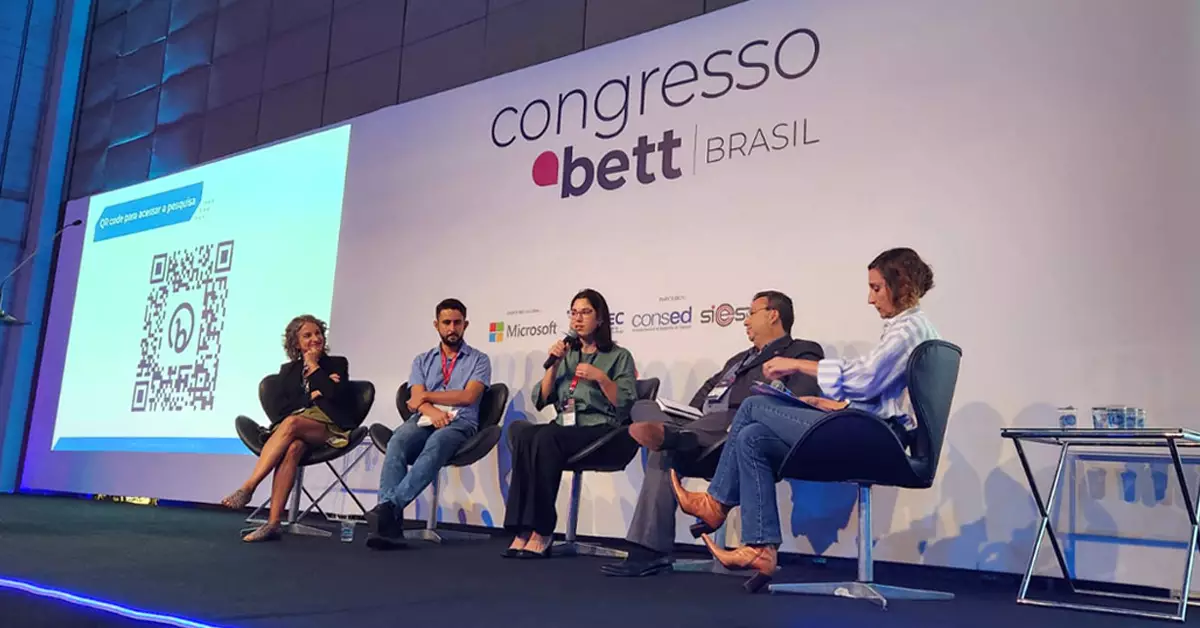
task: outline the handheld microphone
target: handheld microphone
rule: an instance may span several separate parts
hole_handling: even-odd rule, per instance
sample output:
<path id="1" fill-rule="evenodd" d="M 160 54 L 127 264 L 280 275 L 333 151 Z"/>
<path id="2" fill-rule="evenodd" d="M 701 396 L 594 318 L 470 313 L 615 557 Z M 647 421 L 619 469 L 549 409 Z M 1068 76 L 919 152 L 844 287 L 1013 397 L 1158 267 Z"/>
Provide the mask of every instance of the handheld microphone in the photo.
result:
<path id="1" fill-rule="evenodd" d="M 40 250 L 40 243 L 34 250 L 0 281 L 0 324 L 11 325 L 26 325 L 29 321 L 22 321 L 9 314 L 4 310 L 3 301 L 3 294 L 4 288 L 10 278 L 12 278 L 20 269 L 33 259 Z M 82 225 L 83 221 L 79 218 L 65 225 L 54 234 L 50 240 L 51 244 L 60 237 L 63 232 L 69 228 Z"/>
<path id="2" fill-rule="evenodd" d="M 563 341 L 570 347 L 575 347 L 578 342 L 578 333 L 573 329 L 569 329 Z M 549 356 L 543 365 L 543 369 L 548 369 L 555 365 L 560 359 L 559 357 Z"/>

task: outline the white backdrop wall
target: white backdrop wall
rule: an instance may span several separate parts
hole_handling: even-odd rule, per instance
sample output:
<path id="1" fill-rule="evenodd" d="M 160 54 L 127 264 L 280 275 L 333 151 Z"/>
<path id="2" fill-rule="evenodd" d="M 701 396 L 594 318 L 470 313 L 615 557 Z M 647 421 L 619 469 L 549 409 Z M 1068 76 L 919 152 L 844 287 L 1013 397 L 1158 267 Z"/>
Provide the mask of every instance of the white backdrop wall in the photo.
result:
<path id="1" fill-rule="evenodd" d="M 442 297 L 460 297 L 470 309 L 467 341 L 491 355 L 494 378 L 514 391 L 505 420 L 539 419 L 528 398 L 546 348 L 565 328 L 569 297 L 580 287 L 597 287 L 621 316 L 617 339 L 634 353 L 641 375 L 662 378 L 661 396 L 685 401 L 725 358 L 747 345 L 740 323 L 703 322 L 716 306 L 745 307 L 757 289 L 782 289 L 798 307 L 794 336 L 821 341 L 830 356 L 861 354 L 875 342 L 882 324 L 866 302 L 866 263 L 883 248 L 912 245 L 934 266 L 937 285 L 924 304 L 943 336 L 964 348 L 964 359 L 938 481 L 927 491 L 878 491 L 875 514 L 878 559 L 1018 572 L 1031 551 L 1036 512 L 1012 447 L 998 436 L 1004 425 L 1053 425 L 1055 405 L 1131 404 L 1147 408 L 1151 424 L 1198 426 L 1191 387 L 1200 372 L 1195 350 L 1200 302 L 1192 275 L 1200 140 L 1200 11 L 1192 1 L 1093 0 L 983 2 L 754 0 L 728 10 L 353 120 L 331 320 L 331 342 L 351 360 L 352 377 L 375 381 L 380 393 L 369 420 L 397 424 L 393 391 L 407 377 L 411 356 L 434 345 L 433 307 Z M 1158 459 L 1120 459 L 1072 464 L 1069 493 L 1079 505 L 1058 524 L 1080 534 L 1070 556 L 1081 576 L 1171 586 L 1177 571 L 1154 568 L 1183 556 L 1170 542 L 1186 534 L 1177 486 Z M 779 486 L 786 550 L 853 556 L 856 529 L 852 487 L 788 483 Z M 508 484 L 508 455 L 503 443 L 472 468 L 447 472 L 442 519 L 499 526 Z M 640 457 L 622 474 L 587 475 L 579 533 L 623 537 L 643 475 Z M 633 155 L 622 187 L 562 198 L 562 166 L 568 154 L 598 162 L 615 148 Z M 212 455 L 213 481 L 157 488 L 159 496 L 216 501 L 251 461 Z M 639 183 L 634 149 L 640 135 L 661 143 L 669 130 L 680 142 L 665 162 L 660 144 L 645 161 L 654 182 Z M 370 506 L 378 474 L 377 453 L 352 475 Z M 682 324 L 646 328 L 635 325 L 653 313 L 679 312 Z M 717 160 L 716 145 L 727 146 L 744 132 L 746 152 Z M 1033 460 L 1046 483 L 1056 452 L 1034 450 Z M 533 141 L 517 136 L 522 110 L 528 131 L 549 130 Z M 521 329 L 552 324 L 555 334 L 521 336 Z M 488 337 L 491 323 L 504 323 L 504 339 Z M 567 483 L 559 501 L 565 525 Z M 751 146 L 758 128 L 766 145 Z"/>
<path id="2" fill-rule="evenodd" d="M 700 311 L 722 303 L 744 306 L 757 289 L 778 288 L 794 296 L 799 314 L 794 334 L 822 342 L 832 356 L 862 352 L 877 337 L 880 323 L 865 302 L 865 263 L 887 246 L 912 245 L 935 266 L 937 285 L 925 305 L 945 336 L 964 347 L 964 362 L 939 482 L 931 491 L 882 492 L 876 509 L 879 558 L 1017 572 L 1030 552 L 1035 512 L 1012 448 L 998 437 L 1003 425 L 1052 425 L 1054 405 L 1125 403 L 1145 406 L 1154 424 L 1188 423 L 1188 384 L 1197 374 L 1188 257 L 1195 197 L 1189 195 L 1196 75 L 1194 7 L 1186 2 L 855 3 L 758 1 L 586 53 L 364 117 L 354 123 L 343 236 L 347 253 L 339 260 L 333 314 L 339 348 L 353 357 L 356 376 L 394 384 L 404 379 L 410 355 L 434 343 L 431 306 L 446 295 L 464 299 L 473 325 L 466 337 L 493 357 L 495 378 L 519 392 L 506 420 L 533 414 L 527 397 L 549 336 L 488 341 L 488 324 L 564 324 L 569 297 L 578 287 L 596 286 L 626 318 L 618 340 L 633 351 L 642 374 L 663 378 L 662 395 L 681 400 L 745 341 L 739 325 L 699 324 Z M 666 180 L 657 154 L 647 162 L 658 179 L 562 199 L 559 186 L 534 186 L 530 167 L 543 151 L 600 158 L 611 149 L 632 150 L 640 134 L 659 141 L 667 129 L 682 140 L 673 157 L 681 176 Z M 798 484 L 779 486 L 788 550 L 851 555 L 855 536 L 852 489 Z M 766 61 L 786 33 L 811 28 L 821 45 L 812 71 L 791 81 L 772 71 L 763 86 L 704 99 L 726 83 L 704 74 L 704 61 L 721 49 L 709 68 L 731 70 L 742 46 L 762 38 L 743 58 Z M 622 476 L 588 475 L 580 533 L 623 536 L 641 478 L 640 459 Z M 448 519 L 498 523 L 503 514 L 505 451 L 476 464 Z M 708 138 L 763 129 L 773 147 L 772 126 L 798 120 L 810 143 L 707 163 Z M 1152 580 L 1158 576 L 1136 553 L 1173 552 L 1080 543 L 1076 558 L 1091 577 Z M 1168 503 L 1110 500 L 1076 530 L 1133 536 Z M 520 110 L 542 98 L 553 112 L 544 138 L 497 147 L 490 136 L 495 118 L 501 144 L 514 137 Z M 693 309 L 688 329 L 635 331 L 632 313 Z M 794 74 L 814 57 L 811 38 L 789 38 L 780 58 L 784 70 Z M 627 125 L 614 139 L 597 138 L 620 126 L 600 119 L 619 110 L 622 89 L 604 82 L 628 77 L 632 87 Z M 680 108 L 663 104 L 661 81 L 688 79 L 690 68 L 669 69 L 680 60 L 697 64 L 700 81 L 667 89 Z M 542 128 L 547 107 L 533 105 L 526 119 L 529 132 Z M 1117 493 L 1122 463 L 1107 463 L 1110 499 Z M 1149 536 L 1183 539 L 1183 518 Z M 594 105 L 581 129 L 578 88 Z M 734 80 L 753 84 L 762 74 L 742 67 Z M 373 417 L 395 424 L 394 410 L 383 403 Z M 1044 476 L 1053 452 L 1034 452 Z M 639 85 L 650 72 L 643 112 Z"/>

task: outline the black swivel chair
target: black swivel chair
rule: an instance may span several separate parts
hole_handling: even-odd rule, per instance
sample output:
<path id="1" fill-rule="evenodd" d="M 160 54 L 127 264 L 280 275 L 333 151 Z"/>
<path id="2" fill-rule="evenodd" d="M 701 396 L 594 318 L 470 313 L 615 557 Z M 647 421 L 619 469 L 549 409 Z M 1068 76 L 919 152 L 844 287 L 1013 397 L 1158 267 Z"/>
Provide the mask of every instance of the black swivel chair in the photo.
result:
<path id="1" fill-rule="evenodd" d="M 508 402 L 509 390 L 504 383 L 496 383 L 486 388 L 480 400 L 479 415 L 479 428 L 476 434 L 463 443 L 446 466 L 463 467 L 473 464 L 488 454 L 498 442 L 501 435 L 500 423 Z M 426 528 L 406 532 L 406 536 L 439 543 L 445 540 L 485 540 L 491 538 L 487 534 L 437 529 L 437 513 L 439 501 L 440 469 L 431 485 L 430 509 L 426 519 Z M 386 454 L 387 446 L 394 432 L 391 428 L 379 423 L 370 426 L 370 433 L 373 444 L 381 452 Z M 407 381 L 396 392 L 396 407 L 403 420 L 408 421 L 412 414 L 407 405 L 411 393 Z"/>
<path id="2" fill-rule="evenodd" d="M 823 418 L 793 447 L 778 473 L 779 479 L 795 479 L 822 482 L 852 482 L 858 484 L 858 572 L 856 582 L 839 582 L 772 584 L 768 589 L 773 593 L 800 593 L 869 599 L 886 608 L 888 599 L 946 600 L 954 597 L 949 593 L 875 584 L 873 580 L 871 509 L 871 486 L 876 485 L 920 489 L 931 488 L 935 478 L 956 384 L 962 352 L 956 345 L 940 340 L 923 341 L 912 353 L 907 365 L 908 391 L 918 425 L 908 454 L 896 432 L 874 415 L 850 409 L 835 412 Z"/>
<path id="3" fill-rule="evenodd" d="M 373 404 L 376 389 L 371 382 L 351 380 L 347 382 L 356 404 L 354 414 L 355 426 L 350 432 L 348 444 L 342 448 L 336 448 L 326 445 L 310 446 L 297 471 L 290 497 L 288 518 L 283 524 L 283 532 L 300 535 L 327 537 L 332 536 L 332 532 L 299 523 L 314 507 L 328 520 L 334 520 L 320 508 L 319 503 L 339 482 L 365 515 L 365 509 L 346 483 L 343 477 L 331 463 L 355 450 L 367 436 L 367 429 L 361 426 Z M 246 416 L 238 416 L 235 420 L 235 428 L 239 437 L 248 449 L 258 456 L 270 435 L 269 430 Z M 336 479 L 336 483 L 331 483 L 316 499 L 305 489 L 303 483 L 305 467 L 325 463 Z M 259 387 L 259 399 L 265 413 L 269 414 L 267 403 L 279 376 L 273 374 L 262 378 Z M 253 511 L 246 521 L 253 524 L 262 524 L 266 521 L 255 516 L 269 504 L 269 499 Z M 311 505 L 301 513 L 299 506 L 301 492 L 308 496 Z"/>
<path id="4" fill-rule="evenodd" d="M 623 471 L 637 454 L 640 447 L 628 433 L 627 424 L 601 437 L 567 460 L 565 469 L 572 472 L 572 481 L 565 541 L 554 542 L 554 552 L 564 555 L 585 555 L 623 559 L 629 554 L 625 551 L 613 549 L 594 544 L 576 541 L 576 536 L 582 487 L 582 477 L 584 471 L 615 472 Z M 657 396 L 660 385 L 658 377 L 636 381 L 636 395 L 638 400 L 654 400 Z"/>

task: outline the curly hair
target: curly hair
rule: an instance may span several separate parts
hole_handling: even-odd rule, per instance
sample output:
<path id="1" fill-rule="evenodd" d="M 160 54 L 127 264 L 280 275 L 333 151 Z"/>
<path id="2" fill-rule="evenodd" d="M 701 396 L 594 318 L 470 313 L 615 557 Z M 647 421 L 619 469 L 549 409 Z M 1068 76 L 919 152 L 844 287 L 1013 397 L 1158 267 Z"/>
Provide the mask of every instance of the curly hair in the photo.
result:
<path id="1" fill-rule="evenodd" d="M 323 348 L 323 353 L 328 353 L 329 347 L 327 337 L 327 323 L 309 314 L 294 317 L 286 327 L 283 336 L 283 347 L 290 360 L 300 360 L 303 354 L 298 347 L 298 334 L 303 325 L 307 323 L 312 323 L 316 325 L 325 341 Z"/>
<path id="2" fill-rule="evenodd" d="M 915 306 L 923 296 L 934 287 L 933 269 L 911 248 L 894 248 L 879 254 L 868 266 L 868 270 L 877 270 L 883 277 L 891 293 L 894 304 L 902 310 Z"/>

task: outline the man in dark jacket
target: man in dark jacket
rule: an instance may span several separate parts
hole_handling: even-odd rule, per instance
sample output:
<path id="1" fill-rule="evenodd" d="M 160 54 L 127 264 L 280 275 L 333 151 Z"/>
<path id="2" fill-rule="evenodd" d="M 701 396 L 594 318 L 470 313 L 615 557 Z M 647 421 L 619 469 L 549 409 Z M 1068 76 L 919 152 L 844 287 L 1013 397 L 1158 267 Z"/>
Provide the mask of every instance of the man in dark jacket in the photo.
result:
<path id="1" fill-rule="evenodd" d="M 636 509 L 626 539 L 633 544 L 628 558 L 622 562 L 603 566 L 602 571 L 611 576 L 646 576 L 670 569 L 672 562 L 670 555 L 675 539 L 675 515 L 677 507 L 668 472 L 674 467 L 685 477 L 701 455 L 725 438 L 738 406 L 748 397 L 755 382 L 768 383 L 762 372 L 762 364 L 777 356 L 819 361 L 825 357 L 821 346 L 813 341 L 792 339 L 791 331 L 795 316 L 791 299 L 779 291 L 764 291 L 755 295 L 744 323 L 752 347 L 731 357 L 722 368 L 704 383 L 689 404 L 703 415 L 693 421 L 664 410 L 657 401 L 638 401 L 632 410 L 631 436 L 650 451 Z M 820 390 L 815 378 L 797 373 L 782 381 L 796 396 L 819 395 Z M 711 461 L 714 468 L 718 455 L 710 455 Z"/>

